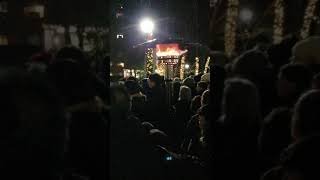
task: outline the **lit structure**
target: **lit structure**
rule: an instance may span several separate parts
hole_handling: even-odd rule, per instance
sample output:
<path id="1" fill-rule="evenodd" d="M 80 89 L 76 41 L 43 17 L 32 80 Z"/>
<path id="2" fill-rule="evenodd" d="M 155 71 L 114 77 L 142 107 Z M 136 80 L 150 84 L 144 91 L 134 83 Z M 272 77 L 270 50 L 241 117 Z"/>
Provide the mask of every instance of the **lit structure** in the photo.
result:
<path id="1" fill-rule="evenodd" d="M 226 21 L 225 30 L 225 51 L 227 56 L 230 58 L 235 50 L 236 44 L 236 38 L 237 20 L 239 12 L 238 8 L 239 4 L 239 0 L 229 0 L 228 3 L 227 17 Z"/>
<path id="2" fill-rule="evenodd" d="M 308 37 L 310 32 L 310 28 L 313 18 L 316 9 L 316 5 L 318 2 L 318 0 L 309 0 L 305 11 L 304 19 L 302 27 L 300 34 L 301 38 L 304 39 Z"/>
<path id="3" fill-rule="evenodd" d="M 198 75 L 199 73 L 199 59 L 197 56 L 195 59 L 195 75 Z"/>
<path id="4" fill-rule="evenodd" d="M 174 43 L 170 44 L 157 44 L 156 47 L 156 53 L 157 63 L 157 67 L 164 67 L 164 71 L 163 69 L 161 69 L 157 71 L 161 71 L 161 70 L 165 72 L 164 74 L 166 79 L 170 79 L 173 78 L 173 67 L 178 64 L 180 56 L 182 61 L 186 60 L 185 59 L 185 57 L 183 55 L 188 51 L 186 50 L 182 50 L 180 49 L 178 44 Z M 182 64 L 180 68 L 180 76 L 181 74 L 181 68 L 183 69 L 185 68 L 184 65 L 186 64 Z"/>
<path id="5" fill-rule="evenodd" d="M 273 33 L 273 43 L 276 44 L 280 43 L 282 40 L 283 36 L 283 32 L 284 16 L 285 11 L 284 8 L 284 1 L 282 0 L 276 0 L 275 4 L 274 5 L 274 16 Z"/>

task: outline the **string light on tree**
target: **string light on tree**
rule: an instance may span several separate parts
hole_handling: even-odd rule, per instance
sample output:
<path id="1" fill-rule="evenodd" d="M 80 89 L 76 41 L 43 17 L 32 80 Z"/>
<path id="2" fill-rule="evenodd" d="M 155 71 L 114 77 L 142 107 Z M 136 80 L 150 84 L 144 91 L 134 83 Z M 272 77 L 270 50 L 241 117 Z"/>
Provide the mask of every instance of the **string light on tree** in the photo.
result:
<path id="1" fill-rule="evenodd" d="M 180 78 L 181 80 L 184 79 L 185 64 L 185 56 L 182 56 L 181 58 L 180 73 Z"/>
<path id="2" fill-rule="evenodd" d="M 284 15 L 284 1 L 282 0 L 276 0 L 274 6 L 274 16 L 273 33 L 273 43 L 277 44 L 281 42 L 283 37 L 283 33 Z"/>
<path id="3" fill-rule="evenodd" d="M 147 48 L 146 53 L 146 72 L 147 76 L 153 73 L 153 48 Z"/>
<path id="4" fill-rule="evenodd" d="M 158 63 L 157 66 L 157 70 L 156 68 L 155 72 L 162 76 L 166 75 L 165 74 L 165 64 L 163 63 Z"/>
<path id="5" fill-rule="evenodd" d="M 211 60 L 210 55 L 207 59 L 205 66 L 205 68 L 204 73 L 208 73 L 209 72 L 209 68 L 210 60 Z"/>
<path id="6" fill-rule="evenodd" d="M 199 59 L 197 56 L 195 59 L 195 75 L 198 75 L 199 73 Z"/>
<path id="7" fill-rule="evenodd" d="M 236 38 L 237 20 L 239 12 L 239 0 L 229 0 L 228 3 L 228 7 L 226 20 L 225 31 L 225 51 L 227 56 L 230 58 L 235 50 L 236 42 Z"/>
<path id="8" fill-rule="evenodd" d="M 316 7 L 318 0 L 308 0 L 308 2 L 305 12 L 303 24 L 301 31 L 301 32 L 300 36 L 304 39 L 308 37 L 310 32 L 310 27 L 313 19 L 314 13 L 316 9 Z"/>

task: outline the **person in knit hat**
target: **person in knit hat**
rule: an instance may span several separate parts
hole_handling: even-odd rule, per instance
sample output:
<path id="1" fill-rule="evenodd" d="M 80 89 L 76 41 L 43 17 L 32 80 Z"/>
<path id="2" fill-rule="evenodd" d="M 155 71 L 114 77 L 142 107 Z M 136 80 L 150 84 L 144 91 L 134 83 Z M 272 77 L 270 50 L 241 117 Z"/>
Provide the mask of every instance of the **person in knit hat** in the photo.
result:
<path id="1" fill-rule="evenodd" d="M 210 83 L 210 73 L 206 73 L 201 76 L 201 81 L 208 83 Z"/>
<path id="2" fill-rule="evenodd" d="M 320 46 L 320 36 L 316 36 L 314 37 L 310 37 L 304 40 L 299 41 L 292 49 L 292 53 L 293 57 L 292 56 L 292 61 L 296 63 L 300 63 L 308 65 L 313 64 L 320 64 L 320 53 L 318 49 Z"/>
<path id="3" fill-rule="evenodd" d="M 315 74 L 320 72 L 320 53 L 318 49 L 320 46 L 320 36 L 313 36 L 315 37 L 310 37 L 304 40 L 298 42 L 292 49 L 292 55 L 291 59 L 293 63 L 297 63 L 306 65 L 311 71 Z"/>

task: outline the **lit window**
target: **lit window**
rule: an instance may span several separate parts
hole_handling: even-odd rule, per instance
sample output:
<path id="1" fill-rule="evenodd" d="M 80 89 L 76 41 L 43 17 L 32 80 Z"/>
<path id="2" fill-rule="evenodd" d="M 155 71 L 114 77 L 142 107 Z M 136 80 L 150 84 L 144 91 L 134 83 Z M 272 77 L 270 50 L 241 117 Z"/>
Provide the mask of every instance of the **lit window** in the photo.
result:
<path id="1" fill-rule="evenodd" d="M 7 1 L 1 1 L 0 4 L 0 13 L 7 13 L 8 11 L 8 5 Z"/>
<path id="2" fill-rule="evenodd" d="M 44 17 L 44 6 L 42 5 L 31 5 L 33 6 L 28 6 L 24 8 L 24 13 L 27 15 L 34 16 L 42 18 Z"/>
<path id="3" fill-rule="evenodd" d="M 3 35 L 0 35 L 0 45 L 8 45 L 8 40 L 7 36 Z"/>
<path id="4" fill-rule="evenodd" d="M 117 39 L 121 38 L 122 40 L 124 37 L 124 35 L 120 34 L 117 34 Z"/>

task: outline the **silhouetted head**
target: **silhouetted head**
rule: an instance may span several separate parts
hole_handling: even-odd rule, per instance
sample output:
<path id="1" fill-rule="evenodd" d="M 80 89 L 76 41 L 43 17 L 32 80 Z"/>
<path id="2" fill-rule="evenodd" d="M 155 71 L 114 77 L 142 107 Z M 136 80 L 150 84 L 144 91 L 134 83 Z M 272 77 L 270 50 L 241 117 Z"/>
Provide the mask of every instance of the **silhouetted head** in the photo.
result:
<path id="1" fill-rule="evenodd" d="M 180 89 L 179 96 L 179 100 L 184 100 L 191 101 L 191 95 L 192 97 L 191 90 L 189 87 L 185 86 L 181 86 Z"/>
<path id="2" fill-rule="evenodd" d="M 160 87 L 162 83 L 162 78 L 159 74 L 155 73 L 150 75 L 149 74 L 148 83 L 149 87 L 151 88 Z"/>
<path id="3" fill-rule="evenodd" d="M 278 79 L 278 96 L 285 99 L 296 99 L 304 92 L 310 88 L 311 84 L 312 77 L 312 73 L 304 66 L 300 64 L 287 64 L 280 69 L 280 71 Z"/>
<path id="4" fill-rule="evenodd" d="M 125 83 L 125 86 L 129 94 L 131 95 L 139 93 L 141 88 L 140 87 L 137 81 L 129 80 L 128 79 Z"/>
<path id="5" fill-rule="evenodd" d="M 299 139 L 307 136 L 320 134 L 320 113 L 319 109 L 320 105 L 320 91 L 316 90 L 313 90 L 308 92 L 301 96 L 296 105 L 294 111 L 292 122 L 292 126 L 291 130 L 292 136 L 295 139 Z"/>
<path id="6" fill-rule="evenodd" d="M 270 65 L 268 60 L 265 54 L 260 51 L 255 50 L 251 50 L 246 52 L 237 58 L 234 62 L 232 68 L 232 72 L 235 76 L 244 78 L 248 79 L 253 82 L 262 77 L 263 77 L 266 70 L 269 66 Z"/>
<path id="7" fill-rule="evenodd" d="M 248 125 L 257 124 L 260 119 L 260 106 L 258 90 L 254 84 L 248 80 L 235 78 L 236 79 L 231 79 L 226 81 L 225 86 L 223 100 L 223 110 L 225 117 L 226 121 L 231 121 L 227 123 L 242 125 Z"/>
<path id="8" fill-rule="evenodd" d="M 260 133 L 259 140 L 259 144 L 261 152 L 265 158 L 266 158 L 273 161 L 274 164 L 277 161 L 280 156 L 281 152 L 291 143 L 291 122 L 292 114 L 291 109 L 287 108 L 278 108 L 273 110 L 270 114 L 268 114 L 263 123 L 262 129 Z"/>
<path id="9" fill-rule="evenodd" d="M 201 81 L 197 83 L 197 85 L 196 90 L 198 94 L 202 94 L 204 91 L 208 89 L 208 83 L 203 81 Z"/>
<path id="10" fill-rule="evenodd" d="M 72 46 L 67 46 L 62 48 L 61 48 L 57 53 L 55 57 L 57 59 L 71 59 L 88 68 L 89 68 L 89 63 L 83 51 L 80 49 L 76 47 Z"/>
<path id="11" fill-rule="evenodd" d="M 188 77 L 184 79 L 182 83 L 182 85 L 186 86 L 193 90 L 193 88 L 194 90 L 196 85 L 194 79 L 189 77 Z"/>

